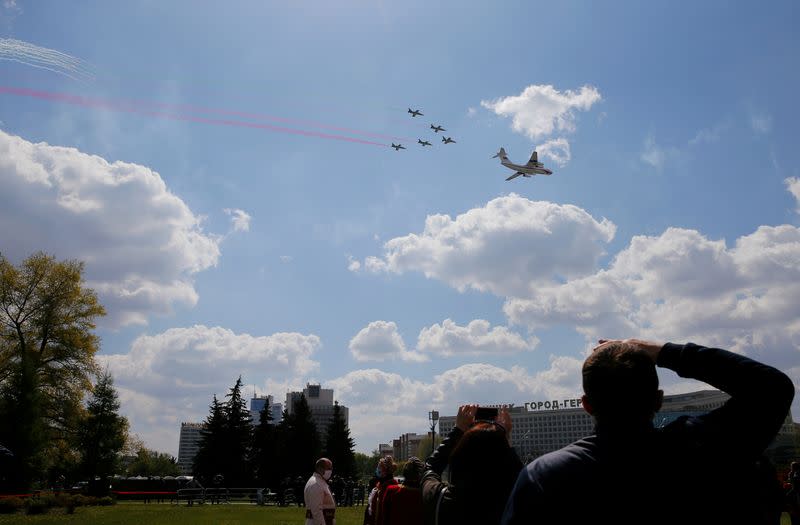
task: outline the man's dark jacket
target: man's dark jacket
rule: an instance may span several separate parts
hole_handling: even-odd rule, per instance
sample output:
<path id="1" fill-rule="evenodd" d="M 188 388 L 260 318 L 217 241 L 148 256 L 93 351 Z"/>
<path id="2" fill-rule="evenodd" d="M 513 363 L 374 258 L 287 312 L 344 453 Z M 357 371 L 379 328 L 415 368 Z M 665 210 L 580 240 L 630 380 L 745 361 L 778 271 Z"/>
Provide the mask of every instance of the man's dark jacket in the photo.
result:
<path id="1" fill-rule="evenodd" d="M 682 377 L 700 380 L 728 393 L 731 397 L 723 406 L 697 417 L 683 416 L 662 428 L 654 428 L 652 423 L 626 428 L 595 428 L 595 434 L 536 459 L 521 472 L 505 510 L 502 523 L 506 525 L 585 524 L 641 524 L 756 525 L 759 502 L 753 500 L 758 488 L 753 486 L 753 466 L 776 435 L 786 417 L 794 395 L 794 386 L 787 376 L 776 369 L 728 351 L 691 344 L 682 345 L 666 343 L 658 355 L 657 366 L 673 370 Z"/>

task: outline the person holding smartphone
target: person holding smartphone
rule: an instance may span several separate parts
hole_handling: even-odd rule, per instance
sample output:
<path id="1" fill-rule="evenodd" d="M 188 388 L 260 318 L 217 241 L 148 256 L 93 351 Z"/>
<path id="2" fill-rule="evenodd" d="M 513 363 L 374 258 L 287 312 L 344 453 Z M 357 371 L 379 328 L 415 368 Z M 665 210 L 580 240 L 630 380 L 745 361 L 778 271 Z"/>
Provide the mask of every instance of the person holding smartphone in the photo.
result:
<path id="1" fill-rule="evenodd" d="M 511 417 L 506 408 L 485 410 L 477 405 L 463 405 L 458 410 L 456 425 L 439 447 L 426 461 L 426 469 L 421 482 L 425 524 L 451 525 L 478 524 L 494 525 L 499 523 L 506 502 L 516 479 L 523 465 L 510 443 L 512 424 Z M 447 466 L 450 471 L 450 484 L 443 482 L 440 477 Z"/>

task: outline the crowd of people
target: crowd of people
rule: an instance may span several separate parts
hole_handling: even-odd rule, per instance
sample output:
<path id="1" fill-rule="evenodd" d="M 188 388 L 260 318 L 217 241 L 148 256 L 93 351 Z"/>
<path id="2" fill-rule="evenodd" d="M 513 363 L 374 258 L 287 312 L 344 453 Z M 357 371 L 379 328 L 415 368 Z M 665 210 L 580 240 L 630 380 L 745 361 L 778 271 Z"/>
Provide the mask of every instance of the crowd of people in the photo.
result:
<path id="1" fill-rule="evenodd" d="M 725 350 L 690 344 L 660 344 L 635 339 L 601 340 L 584 362 L 582 376 L 584 393 L 581 403 L 595 419 L 595 433 L 559 450 L 543 455 L 524 466 L 511 445 L 512 419 L 505 409 L 490 417 L 482 416 L 476 404 L 459 407 L 455 427 L 426 462 L 412 457 L 404 466 L 402 484 L 395 480 L 397 466 L 390 455 L 379 460 L 364 515 L 364 525 L 575 524 L 711 524 L 778 525 L 785 505 L 772 502 L 762 472 L 769 472 L 763 453 L 780 429 L 794 396 L 794 385 L 784 373 L 746 357 Z M 682 377 L 702 381 L 731 395 L 724 405 L 700 416 L 683 416 L 666 426 L 655 428 L 652 419 L 661 406 L 664 391 L 660 390 L 656 367 L 670 369 Z M 306 525 L 335 525 L 336 501 L 330 482 L 334 467 L 329 459 L 319 458 L 313 475 L 305 484 Z M 793 465 L 794 495 L 800 510 L 800 464 Z M 443 481 L 444 469 L 449 469 L 449 480 Z"/>

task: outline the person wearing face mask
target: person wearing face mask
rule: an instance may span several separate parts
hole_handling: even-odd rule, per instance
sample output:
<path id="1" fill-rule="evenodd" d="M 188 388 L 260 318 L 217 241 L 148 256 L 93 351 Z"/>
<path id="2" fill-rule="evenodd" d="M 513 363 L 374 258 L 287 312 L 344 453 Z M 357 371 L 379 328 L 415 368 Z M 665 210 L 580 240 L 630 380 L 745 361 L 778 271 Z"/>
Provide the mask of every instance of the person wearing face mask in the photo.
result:
<path id="1" fill-rule="evenodd" d="M 306 516 L 305 525 L 335 525 L 335 511 L 336 505 L 327 481 L 331 478 L 333 466 L 331 460 L 325 458 L 321 458 L 316 461 L 314 474 L 310 477 L 305 486 L 304 491 L 304 499 L 306 510 Z"/>
<path id="2" fill-rule="evenodd" d="M 375 474 L 377 482 L 369 497 L 367 509 L 365 511 L 363 525 L 374 525 L 378 523 L 382 500 L 388 487 L 398 484 L 393 475 L 398 465 L 394 461 L 392 456 L 386 456 L 380 459 L 376 467 Z"/>

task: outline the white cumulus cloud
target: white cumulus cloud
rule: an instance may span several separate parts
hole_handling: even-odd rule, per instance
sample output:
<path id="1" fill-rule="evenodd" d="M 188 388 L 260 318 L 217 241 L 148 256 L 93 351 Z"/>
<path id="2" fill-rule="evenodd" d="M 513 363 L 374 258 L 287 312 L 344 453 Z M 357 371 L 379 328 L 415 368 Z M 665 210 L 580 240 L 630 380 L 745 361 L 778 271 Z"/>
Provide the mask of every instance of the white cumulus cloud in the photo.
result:
<path id="1" fill-rule="evenodd" d="M 636 236 L 614 259 L 607 269 L 562 284 L 540 287 L 526 297 L 509 298 L 503 308 L 511 321 L 537 329 L 562 323 L 574 326 L 591 342 L 599 338 L 627 337 L 634 335 L 660 340 L 689 341 L 720 346 L 757 356 L 769 354 L 769 362 L 779 366 L 796 364 L 800 343 L 800 259 L 800 229 L 789 225 L 759 227 L 753 234 L 740 237 L 732 247 L 723 240 L 711 240 L 695 230 L 670 228 L 659 236 Z"/>
<path id="2" fill-rule="evenodd" d="M 599 257 L 604 254 L 603 245 L 614 237 L 616 226 L 606 219 L 598 221 L 583 209 L 572 205 L 561 205 L 543 201 L 532 201 L 514 194 L 490 200 L 484 207 L 472 209 L 454 219 L 447 215 L 428 215 L 423 232 L 395 238 L 385 242 L 383 257 L 370 256 L 365 259 L 363 267 L 367 272 L 388 272 L 400 274 L 411 271 L 423 272 L 427 277 L 438 279 L 461 291 L 471 288 L 501 295 L 520 295 L 531 286 L 592 273 Z"/>
<path id="3" fill-rule="evenodd" d="M 667 156 L 667 151 L 656 143 L 655 139 L 652 135 L 648 135 L 645 140 L 643 150 L 640 156 L 641 160 L 660 171 L 663 167 Z"/>
<path id="4" fill-rule="evenodd" d="M 221 236 L 204 232 L 201 219 L 177 196 L 170 191 L 159 174 L 144 166 L 118 161 L 110 163 L 100 157 L 86 154 L 75 149 L 31 142 L 0 131 L 0 236 L 3 240 L 3 254 L 13 261 L 20 261 L 36 251 L 44 250 L 60 259 L 73 258 L 86 262 L 86 284 L 96 290 L 109 315 L 101 322 L 113 326 L 146 323 L 149 315 L 169 313 L 176 303 L 192 307 L 199 299 L 192 280 L 195 274 L 217 264 L 220 254 Z"/>
<path id="5" fill-rule="evenodd" d="M 431 381 L 422 381 L 376 369 L 356 370 L 325 383 L 334 388 L 337 398 L 350 409 L 350 427 L 359 450 L 368 451 L 377 448 L 378 443 L 391 443 L 391 439 L 407 432 L 425 433 L 427 426 L 427 412 L 432 409 L 439 410 L 442 415 L 455 415 L 459 406 L 466 403 L 493 404 L 523 404 L 529 401 L 573 398 L 581 393 L 581 358 L 550 356 L 550 367 L 532 375 L 519 366 L 506 369 L 487 364 L 476 363 L 463 365 L 435 376 Z"/>
<path id="6" fill-rule="evenodd" d="M 345 257 L 347 257 L 348 263 L 348 270 L 355 273 L 359 272 L 361 268 L 361 263 L 350 255 L 349 254 Z"/>
<path id="7" fill-rule="evenodd" d="M 311 358 L 321 346 L 321 341 L 315 334 L 277 333 L 267 336 L 255 336 L 244 333 L 237 334 L 227 328 L 198 325 L 184 328 L 173 328 L 155 335 L 143 335 L 134 340 L 128 353 L 97 356 L 101 364 L 108 367 L 115 379 L 122 403 L 121 411 L 131 419 L 132 430 L 141 435 L 149 445 L 162 450 L 175 450 L 177 443 L 177 435 L 181 421 L 202 421 L 208 414 L 208 406 L 214 393 L 221 399 L 241 374 L 245 384 L 293 381 L 302 385 L 302 379 L 319 370 L 319 364 Z"/>
<path id="8" fill-rule="evenodd" d="M 549 140 L 537 147 L 540 157 L 552 159 L 557 165 L 563 167 L 571 160 L 571 154 L 570 145 L 566 138 L 561 137 L 555 139 Z"/>
<path id="9" fill-rule="evenodd" d="M 349 343 L 350 352 L 357 361 L 383 361 L 387 360 L 424 361 L 428 358 L 416 352 L 407 350 L 406 346 L 398 330 L 396 323 L 379 320 L 370 323 L 356 334 Z"/>
<path id="10" fill-rule="evenodd" d="M 460 326 L 450 319 L 446 319 L 440 324 L 436 324 L 422 329 L 418 337 L 417 351 L 445 357 L 467 355 L 484 355 L 488 356 L 533 351 L 539 343 L 538 338 L 532 337 L 527 340 L 520 335 L 511 331 L 506 327 L 498 326 L 492 327 L 488 321 L 480 319 L 472 320 L 465 326 Z"/>
<path id="11" fill-rule="evenodd" d="M 231 217 L 231 226 L 233 232 L 245 232 L 249 231 L 252 217 L 248 213 L 243 210 L 226 208 L 224 212 Z"/>
<path id="12" fill-rule="evenodd" d="M 795 177 L 791 177 L 784 180 L 785 183 L 789 192 L 793 195 L 797 202 L 797 206 L 796 211 L 800 214 L 800 178 Z"/>
<path id="13" fill-rule="evenodd" d="M 576 111 L 588 111 L 593 105 L 601 100 L 601 96 L 597 88 L 587 85 L 582 87 L 577 91 L 567 90 L 562 92 L 549 85 L 529 85 L 520 94 L 487 101 L 481 101 L 481 105 L 501 116 L 512 118 L 512 129 L 535 140 L 556 132 L 571 132 L 575 131 Z"/>

